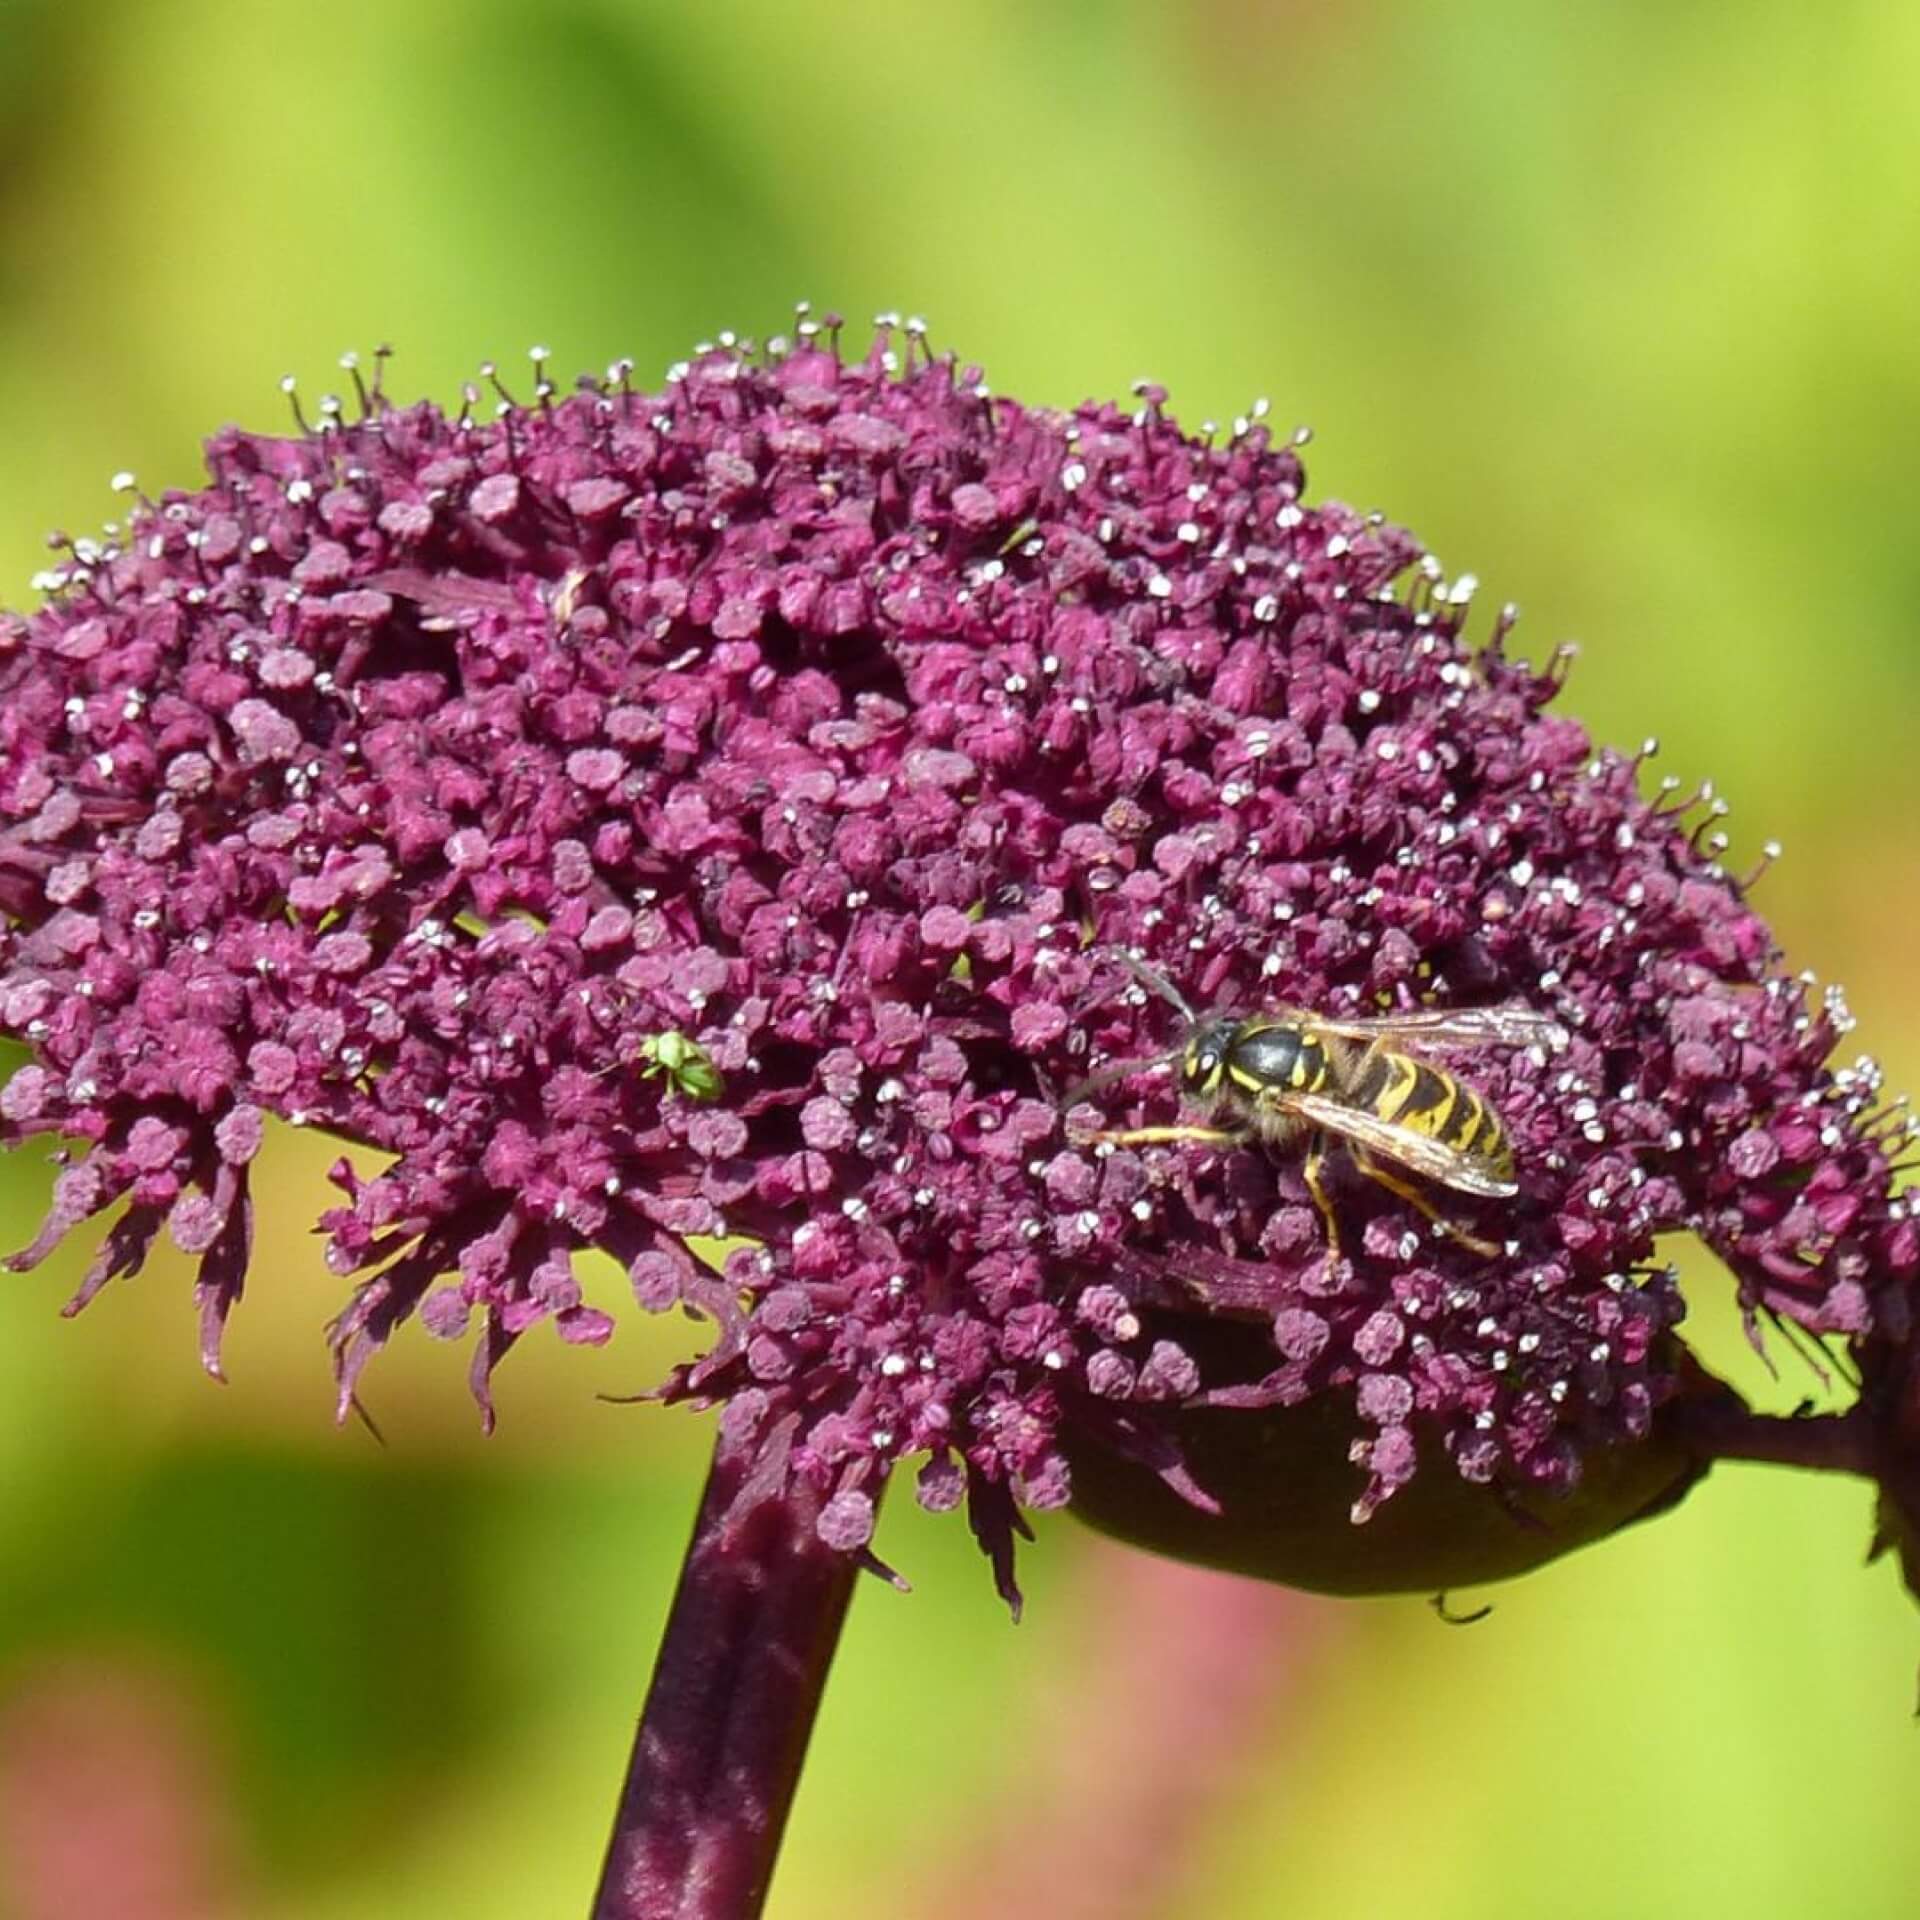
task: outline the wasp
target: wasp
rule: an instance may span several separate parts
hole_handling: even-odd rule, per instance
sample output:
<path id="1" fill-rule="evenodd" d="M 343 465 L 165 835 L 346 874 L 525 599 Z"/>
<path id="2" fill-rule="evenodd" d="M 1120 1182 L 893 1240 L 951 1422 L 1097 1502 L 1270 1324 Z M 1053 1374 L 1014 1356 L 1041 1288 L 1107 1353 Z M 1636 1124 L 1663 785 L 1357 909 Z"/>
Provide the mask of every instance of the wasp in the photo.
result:
<path id="1" fill-rule="evenodd" d="M 1095 1132 L 1090 1139 L 1115 1145 L 1190 1143 L 1233 1148 L 1254 1141 L 1288 1152 L 1309 1137 L 1302 1174 L 1327 1231 L 1329 1267 L 1339 1258 L 1339 1226 L 1324 1180 L 1327 1142 L 1341 1141 L 1358 1170 L 1411 1205 L 1439 1231 L 1477 1253 L 1492 1257 L 1500 1248 L 1449 1220 L 1398 1168 L 1465 1195 L 1508 1200 L 1519 1192 L 1510 1133 L 1491 1101 L 1470 1083 L 1421 1056 L 1425 1048 L 1565 1046 L 1566 1032 L 1549 1016 L 1515 1005 L 1335 1018 L 1287 1006 L 1250 1014 L 1198 1013 L 1168 980 L 1129 955 L 1116 956 L 1140 982 L 1175 1008 L 1187 1024 L 1183 1040 L 1166 1054 L 1105 1069 L 1065 1098 L 1069 1109 L 1104 1085 L 1176 1064 L 1182 1092 L 1228 1124 L 1155 1126 Z"/>

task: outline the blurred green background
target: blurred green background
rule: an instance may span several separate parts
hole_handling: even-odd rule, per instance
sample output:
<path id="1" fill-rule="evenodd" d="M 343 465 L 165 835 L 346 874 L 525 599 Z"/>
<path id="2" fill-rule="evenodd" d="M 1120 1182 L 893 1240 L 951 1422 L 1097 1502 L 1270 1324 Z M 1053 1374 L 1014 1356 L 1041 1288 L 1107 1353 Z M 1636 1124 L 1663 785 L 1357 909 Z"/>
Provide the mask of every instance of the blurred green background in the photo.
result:
<path id="1" fill-rule="evenodd" d="M 1664 739 L 1663 767 L 1731 798 L 1736 863 L 1774 835 L 1788 851 L 1761 894 L 1795 960 L 1841 980 L 1894 1084 L 1918 1085 L 1915 554 L 1920 396 L 1920 11 L 1903 0 L 1550 8 L 1511 0 L 881 6 L 557 1 L 0 0 L 0 583 L 22 605 L 48 527 L 90 531 L 114 512 L 109 473 L 191 485 L 199 436 L 226 419 L 278 429 L 283 371 L 317 397 L 344 349 L 398 346 L 390 391 L 450 398 L 479 361 L 549 344 L 561 375 L 630 353 L 650 379 L 702 337 L 782 328 L 793 304 L 918 311 L 1001 391 L 1060 405 L 1156 376 L 1192 424 L 1271 394 L 1277 425 L 1311 422 L 1313 488 L 1385 509 L 1526 612 L 1523 652 L 1583 640 L 1567 704 L 1607 740 Z M 918 1590 L 860 1594 L 792 1830 L 774 1915 L 1369 1916 L 1907 1915 L 1920 1874 L 1920 1741 L 1910 1721 L 1920 1618 L 1885 1566 L 1863 1575 L 1866 1491 L 1762 1470 L 1721 1470 L 1678 1516 L 1509 1590 L 1484 1625 L 1451 1632 L 1415 1602 L 1324 1606 L 1130 1558 L 1054 1524 L 1027 1558 L 1028 1622 L 1010 1630 L 962 1529 L 894 1504 L 879 1544 Z M 70 1326 L 55 1317 L 81 1253 L 0 1288 L 0 1913 L 283 1919 L 583 1913 L 704 1456 L 698 1419 L 596 1401 L 647 1384 L 690 1333 L 630 1320 L 604 1353 L 530 1341 L 500 1380 L 501 1432 L 481 1440 L 456 1355 L 415 1335 L 375 1369 L 369 1395 L 391 1444 L 332 1429 L 320 1327 L 341 1296 L 314 1253 L 325 1146 L 301 1139 L 272 1153 L 254 1291 L 233 1326 L 225 1392 L 199 1375 L 185 1272 L 165 1257 Z M 49 1175 L 34 1154 L 0 1168 L 0 1240 L 30 1238 Z M 1698 1261 L 1687 1272 L 1715 1350 L 1729 1351 L 1719 1279 Z"/>

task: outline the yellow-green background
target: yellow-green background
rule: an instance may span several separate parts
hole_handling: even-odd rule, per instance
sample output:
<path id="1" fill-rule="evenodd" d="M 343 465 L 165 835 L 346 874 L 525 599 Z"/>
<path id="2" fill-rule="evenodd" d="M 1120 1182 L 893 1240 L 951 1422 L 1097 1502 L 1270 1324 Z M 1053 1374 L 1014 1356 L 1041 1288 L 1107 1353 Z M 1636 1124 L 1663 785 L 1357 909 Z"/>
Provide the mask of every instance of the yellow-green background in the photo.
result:
<path id="1" fill-rule="evenodd" d="M 920 312 L 1003 392 L 1058 405 L 1156 376 L 1192 422 L 1271 394 L 1278 423 L 1311 422 L 1313 484 L 1410 522 L 1449 563 L 1526 606 L 1522 638 L 1584 642 L 1568 704 L 1612 741 L 1661 735 L 1666 768 L 1728 794 L 1737 854 L 1788 844 L 1762 895 L 1794 960 L 1841 980 L 1896 1084 L 1920 1082 L 1915 953 L 1920 221 L 1920 11 L 1904 0 L 1554 6 L 1531 0 L 844 5 L 481 0 L 0 0 L 0 598 L 23 604 L 47 527 L 90 531 L 114 510 L 107 475 L 190 484 L 199 434 L 228 419 L 277 429 L 283 371 L 317 399 L 344 349 L 395 342 L 394 392 L 449 397 L 480 360 L 547 343 L 564 375 L 630 353 L 647 376 L 718 330 L 776 331 L 793 302 Z M 1105 1913 L 1216 1916 L 1907 1915 L 1920 1875 L 1920 1740 L 1910 1716 L 1920 1617 L 1885 1567 L 1861 1573 L 1868 1500 L 1859 1486 L 1728 1470 L 1673 1519 L 1511 1590 L 1485 1625 L 1451 1633 L 1414 1602 L 1255 1610 L 1197 1574 L 1179 1601 L 1061 1523 L 1027 1557 L 1029 1621 L 1010 1630 L 960 1525 L 891 1512 L 880 1544 L 918 1591 L 859 1595 L 771 1910 L 782 1917 L 1073 1910 L 1059 1835 L 1078 1833 L 1088 1863 L 1164 1814 L 1155 1891 Z M 326 1154 L 304 1140 L 272 1153 L 254 1287 L 231 1333 L 227 1391 L 198 1375 L 186 1273 L 169 1257 L 68 1325 L 54 1317 L 80 1256 L 0 1286 L 0 1915 L 47 1912 L 48 1785 L 88 1847 L 181 1854 L 211 1892 L 123 1907 L 128 1915 L 513 1916 L 582 1913 L 701 1465 L 698 1421 L 592 1397 L 642 1386 L 684 1335 L 629 1322 L 604 1354 L 531 1339 L 500 1381 L 501 1433 L 476 1433 L 456 1353 L 410 1335 L 369 1384 L 390 1445 L 332 1430 L 320 1326 L 339 1298 L 308 1237 Z M 2 1237 L 28 1238 L 49 1177 L 35 1154 L 0 1169 Z M 157 1778 L 178 1801 L 139 1824 Z"/>

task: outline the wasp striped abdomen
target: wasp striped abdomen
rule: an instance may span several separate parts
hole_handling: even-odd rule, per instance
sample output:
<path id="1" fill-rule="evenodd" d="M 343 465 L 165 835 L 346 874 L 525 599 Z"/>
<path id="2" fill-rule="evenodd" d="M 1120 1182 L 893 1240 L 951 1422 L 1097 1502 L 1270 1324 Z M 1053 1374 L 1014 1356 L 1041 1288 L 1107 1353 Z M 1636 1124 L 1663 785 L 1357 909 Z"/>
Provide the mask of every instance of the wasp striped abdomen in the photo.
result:
<path id="1" fill-rule="evenodd" d="M 1347 1100 L 1389 1126 L 1423 1137 L 1471 1162 L 1493 1181 L 1509 1186 L 1515 1179 L 1514 1153 L 1505 1126 L 1489 1102 L 1466 1082 L 1406 1053 L 1376 1046 L 1363 1058 L 1346 1090 Z"/>

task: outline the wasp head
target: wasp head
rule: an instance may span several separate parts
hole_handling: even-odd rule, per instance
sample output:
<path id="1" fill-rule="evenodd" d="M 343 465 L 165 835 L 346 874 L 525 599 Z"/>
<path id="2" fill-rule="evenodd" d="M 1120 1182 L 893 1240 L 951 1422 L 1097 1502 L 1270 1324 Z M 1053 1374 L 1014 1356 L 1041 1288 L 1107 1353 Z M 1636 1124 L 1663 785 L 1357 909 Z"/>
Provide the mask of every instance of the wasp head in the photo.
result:
<path id="1" fill-rule="evenodd" d="M 1226 1060 L 1239 1022 L 1233 1016 L 1208 1019 L 1196 1027 L 1187 1042 L 1181 1058 L 1181 1077 L 1185 1089 L 1196 1098 L 1211 1099 L 1219 1093 L 1224 1080 Z"/>

